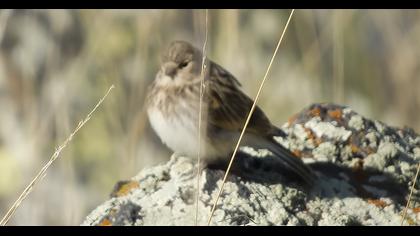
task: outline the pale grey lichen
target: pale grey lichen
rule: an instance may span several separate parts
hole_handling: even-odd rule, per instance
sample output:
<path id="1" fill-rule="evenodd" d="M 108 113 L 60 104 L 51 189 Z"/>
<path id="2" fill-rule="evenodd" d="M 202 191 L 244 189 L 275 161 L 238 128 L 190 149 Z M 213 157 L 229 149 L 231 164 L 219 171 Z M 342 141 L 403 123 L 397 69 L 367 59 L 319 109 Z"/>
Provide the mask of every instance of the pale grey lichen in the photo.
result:
<path id="1" fill-rule="evenodd" d="M 346 115 L 350 114 L 352 111 L 352 109 L 350 108 L 344 108 L 343 110 L 343 114 Z"/>
<path id="2" fill-rule="evenodd" d="M 351 128 L 353 128 L 357 131 L 358 131 L 364 128 L 363 119 L 360 115 L 353 115 L 350 120 L 348 124 Z"/>
<path id="3" fill-rule="evenodd" d="M 318 161 L 330 161 L 334 162 L 336 159 L 336 146 L 331 143 L 327 142 L 326 143 L 322 143 L 316 148 L 313 151 L 314 158 Z"/>
<path id="4" fill-rule="evenodd" d="M 416 160 L 420 160 L 420 148 L 418 147 L 417 147 L 413 149 L 414 156 Z"/>
<path id="5" fill-rule="evenodd" d="M 319 217 L 318 225 L 338 225 L 342 226 L 349 225 L 400 225 L 401 221 L 401 218 L 398 210 L 393 207 L 387 207 L 381 208 L 369 203 L 366 201 L 359 198 L 345 198 L 339 204 L 335 204 L 335 200 L 330 200 L 329 205 L 322 201 L 308 203 L 310 212 L 315 206 L 316 208 L 315 214 L 318 213 Z"/>
<path id="6" fill-rule="evenodd" d="M 342 148 L 341 148 L 340 152 L 341 151 L 340 155 L 341 159 L 344 163 L 348 163 L 347 162 L 352 160 L 352 151 L 350 146 L 346 146 Z"/>
<path id="7" fill-rule="evenodd" d="M 309 128 L 315 133 L 317 137 L 321 137 L 325 136 L 332 139 L 337 140 L 346 141 L 350 136 L 352 134 L 351 131 L 347 130 L 343 127 L 337 127 L 327 122 L 320 122 L 319 117 L 315 117 L 308 121 L 305 125 L 306 128 Z"/>
<path id="8" fill-rule="evenodd" d="M 289 149 L 301 151 L 304 163 L 310 163 L 318 177 L 314 186 L 310 190 L 305 190 L 291 180 L 274 182 L 254 181 L 233 175 L 229 175 L 212 221 L 212 225 L 399 225 L 401 221 L 401 212 L 406 202 L 405 195 L 415 173 L 417 163 L 420 158 L 420 138 L 413 132 L 395 129 L 377 121 L 369 121 L 348 108 L 344 108 L 342 117 L 308 117 L 305 121 L 306 112 L 296 120 L 301 123 L 283 125 L 288 137 L 275 137 L 275 140 Z M 196 163 L 194 159 L 174 155 L 168 163 L 143 170 L 131 180 L 138 182 L 139 187 L 122 196 L 112 198 L 95 209 L 86 218 L 82 225 L 97 225 L 109 218 L 113 225 L 193 225 L 195 221 Z M 198 222 L 200 226 L 206 224 L 213 203 L 222 184 L 223 170 L 204 169 L 201 178 Z M 240 151 L 261 160 L 272 153 L 264 149 L 259 150 L 251 147 L 241 147 Z M 420 224 L 420 214 L 408 209 L 406 224 Z M 420 199 L 420 191 L 416 190 L 413 195 L 413 201 Z M 314 168 L 317 164 L 325 167 L 320 169 Z M 361 188 L 363 193 L 369 195 L 360 195 Z M 330 119 L 341 119 L 339 122 Z M 263 174 L 262 181 L 267 177 Z"/>
<path id="9" fill-rule="evenodd" d="M 378 132 L 382 133 L 384 130 L 384 125 L 379 121 L 374 121 L 375 126 Z"/>
<path id="10" fill-rule="evenodd" d="M 292 131 L 293 133 L 298 139 L 302 139 L 302 140 L 306 139 L 307 135 L 307 134 L 304 128 L 301 124 L 298 124 L 292 127 L 294 128 L 291 129 L 291 133 Z"/>
<path id="11" fill-rule="evenodd" d="M 314 148 L 314 145 L 313 140 L 309 139 L 304 127 L 300 124 L 295 124 L 297 125 L 294 125 L 288 129 L 288 133 L 295 138 L 291 143 L 289 139 L 281 137 L 274 137 L 274 139 L 285 147 L 289 149 L 296 150 L 302 150 L 305 148 Z"/>
<path id="12" fill-rule="evenodd" d="M 255 149 L 251 147 L 245 146 L 241 147 L 240 146 L 239 150 L 244 152 L 245 153 L 249 154 L 255 157 L 266 157 L 264 156 L 274 155 L 269 150 L 265 149 Z"/>
<path id="13" fill-rule="evenodd" d="M 383 170 L 385 167 L 387 163 L 387 161 L 384 157 L 377 153 L 375 153 L 368 155 L 364 160 L 364 164 L 363 166 L 366 170 L 366 168 L 370 168 L 378 170 Z"/>
<path id="14" fill-rule="evenodd" d="M 366 138 L 369 142 L 369 147 L 374 148 L 378 147 L 377 146 L 377 140 L 376 136 L 374 132 L 370 132 L 365 136 Z"/>
<path id="15" fill-rule="evenodd" d="M 378 148 L 377 153 L 387 159 L 389 159 L 395 156 L 398 150 L 397 149 L 395 144 L 390 142 L 381 142 Z"/>
<path id="16" fill-rule="evenodd" d="M 398 225 L 401 219 L 399 213 L 401 207 L 395 208 L 393 203 L 388 199 L 383 200 L 392 207 L 379 208 L 357 197 L 351 197 L 354 190 L 351 186 L 342 181 L 335 179 L 327 179 L 321 180 L 319 188 L 324 195 L 336 195 L 336 198 L 320 198 L 306 199 L 306 194 L 299 190 L 280 184 L 273 184 L 269 185 L 245 181 L 232 175 L 227 183 L 212 221 L 214 225 L 347 225 Z M 188 169 L 184 172 L 180 172 L 181 167 L 188 167 L 194 164 L 191 159 L 182 157 L 173 157 L 169 164 L 158 167 L 135 176 L 141 187 L 126 196 L 110 199 L 91 213 L 81 225 L 95 225 L 100 223 L 101 219 L 113 209 L 130 202 L 140 207 L 138 219 L 121 221 L 128 225 L 194 225 L 195 204 L 185 202 L 181 196 L 181 189 L 195 185 L 195 177 Z M 204 226 L 221 183 L 222 171 L 204 170 L 201 180 L 199 211 L 199 224 Z M 368 186 L 363 186 L 369 191 L 381 192 L 382 190 Z M 163 173 L 170 173 L 170 178 L 165 178 Z"/>

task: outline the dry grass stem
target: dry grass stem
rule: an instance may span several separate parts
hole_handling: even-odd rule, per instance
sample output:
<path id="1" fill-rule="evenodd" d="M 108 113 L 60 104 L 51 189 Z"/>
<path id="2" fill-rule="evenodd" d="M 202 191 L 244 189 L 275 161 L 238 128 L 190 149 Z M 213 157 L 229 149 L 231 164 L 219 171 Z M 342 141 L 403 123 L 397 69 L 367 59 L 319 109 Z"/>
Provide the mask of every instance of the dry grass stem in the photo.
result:
<path id="1" fill-rule="evenodd" d="M 56 149 L 54 153 L 50 158 L 50 159 L 38 173 L 20 195 L 5 215 L 0 222 L 0 226 L 5 226 L 13 215 L 17 209 L 26 198 L 32 191 L 35 186 L 44 178 L 48 169 L 59 156 L 61 152 L 68 144 L 72 140 L 74 135 L 89 121 L 92 115 L 96 110 L 102 103 L 107 96 L 114 87 L 114 85 L 112 85 L 105 94 L 99 101 L 96 105 L 86 117 L 84 120 L 80 121 L 75 129 L 61 145 Z"/>
<path id="2" fill-rule="evenodd" d="M 198 210 L 200 187 L 200 172 L 201 174 L 200 167 L 201 142 L 202 138 L 201 136 L 202 116 L 202 102 L 204 94 L 204 80 L 206 65 L 206 49 L 208 37 L 208 9 L 206 9 L 205 12 L 205 38 L 203 48 L 202 50 L 203 52 L 201 70 L 200 96 L 199 105 L 199 111 L 198 132 L 198 144 L 197 165 L 197 179 L 196 192 L 195 221 L 195 225 L 199 224 L 198 223 Z"/>
<path id="3" fill-rule="evenodd" d="M 238 149 L 242 138 L 244 134 L 250 120 L 250 118 L 256 106 L 259 96 L 267 77 L 273 62 L 278 50 L 287 29 L 294 12 L 294 8 L 290 14 L 283 31 L 271 59 L 265 74 L 259 88 L 253 104 L 248 115 L 245 123 L 238 140 L 227 169 L 223 179 L 223 181 L 214 204 L 213 204 L 209 219 L 208 220 L 208 225 L 210 225 L 212 217 L 213 217 L 215 209 L 219 199 L 224 187 L 225 182 Z"/>
<path id="4" fill-rule="evenodd" d="M 403 214 L 401 222 L 401 225 L 402 227 L 406 216 L 407 210 L 408 210 L 411 199 L 415 186 L 419 173 L 420 169 L 420 163 L 418 163 L 417 171 L 413 181 L 413 184 L 412 184 L 408 200 L 405 208 Z"/>

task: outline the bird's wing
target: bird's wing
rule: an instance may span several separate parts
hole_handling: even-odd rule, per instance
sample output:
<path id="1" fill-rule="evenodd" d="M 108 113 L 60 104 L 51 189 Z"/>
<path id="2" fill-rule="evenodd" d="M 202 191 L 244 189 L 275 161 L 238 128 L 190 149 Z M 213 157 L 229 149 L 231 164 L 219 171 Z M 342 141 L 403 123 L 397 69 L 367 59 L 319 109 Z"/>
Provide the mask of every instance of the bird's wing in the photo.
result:
<path id="1" fill-rule="evenodd" d="M 240 84 L 235 77 L 223 68 L 215 63 L 213 61 L 210 65 L 206 90 L 206 96 L 208 104 L 208 120 L 209 128 L 221 129 L 240 132 L 244 125 L 249 112 L 254 101 L 240 90 Z M 247 132 L 255 133 L 259 135 L 269 135 L 273 128 L 273 127 L 269 120 L 261 109 L 257 106 L 254 111 L 247 128 Z"/>

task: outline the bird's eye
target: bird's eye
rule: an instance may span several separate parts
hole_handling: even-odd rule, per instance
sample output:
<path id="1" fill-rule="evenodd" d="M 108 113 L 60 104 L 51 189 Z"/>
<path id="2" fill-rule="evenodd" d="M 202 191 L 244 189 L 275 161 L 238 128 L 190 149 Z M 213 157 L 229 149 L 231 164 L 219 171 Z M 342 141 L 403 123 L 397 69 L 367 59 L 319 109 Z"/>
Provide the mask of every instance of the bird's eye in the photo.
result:
<path id="1" fill-rule="evenodd" d="M 179 68 L 183 68 L 187 66 L 189 63 L 189 61 L 185 61 L 179 64 Z"/>

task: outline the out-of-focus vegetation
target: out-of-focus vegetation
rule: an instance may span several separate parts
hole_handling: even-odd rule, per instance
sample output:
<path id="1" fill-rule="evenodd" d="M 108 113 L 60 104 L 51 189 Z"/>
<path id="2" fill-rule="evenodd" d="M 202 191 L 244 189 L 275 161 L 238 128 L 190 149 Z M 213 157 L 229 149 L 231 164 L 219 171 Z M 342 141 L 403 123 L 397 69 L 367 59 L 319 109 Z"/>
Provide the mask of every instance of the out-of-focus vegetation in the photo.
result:
<path id="1" fill-rule="evenodd" d="M 142 107 L 147 86 L 154 78 L 162 52 L 173 39 L 188 40 L 200 48 L 203 44 L 205 24 L 204 10 L 0 10 L 0 215 L 3 216 L 22 190 L 45 163 L 55 149 L 70 133 L 112 83 L 117 86 L 88 124 L 81 130 L 52 167 L 43 181 L 20 207 L 11 221 L 10 225 L 76 225 L 97 205 L 107 199 L 116 181 L 129 178 L 145 167 L 165 162 L 171 153 L 161 144 L 148 125 Z M 259 103 L 275 124 L 281 125 L 294 113 L 313 102 L 334 102 L 348 105 L 365 115 L 396 126 L 409 126 L 419 131 L 420 89 L 420 10 L 296 10 L 268 79 Z M 241 82 L 245 91 L 254 97 L 290 11 L 286 10 L 209 10 L 209 27 L 208 56 L 232 72 Z"/>

